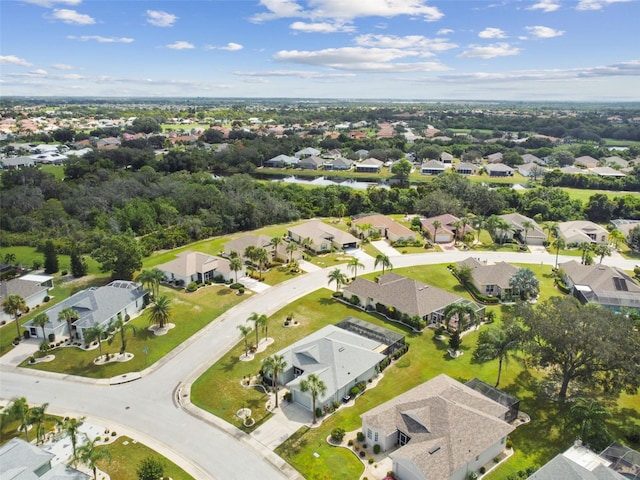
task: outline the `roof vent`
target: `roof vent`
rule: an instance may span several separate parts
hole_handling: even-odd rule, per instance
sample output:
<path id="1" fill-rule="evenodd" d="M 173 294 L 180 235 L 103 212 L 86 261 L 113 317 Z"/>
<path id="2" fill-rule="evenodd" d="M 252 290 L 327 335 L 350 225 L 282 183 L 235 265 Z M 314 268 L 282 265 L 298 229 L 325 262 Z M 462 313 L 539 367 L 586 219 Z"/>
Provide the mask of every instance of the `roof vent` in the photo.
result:
<path id="1" fill-rule="evenodd" d="M 428 453 L 432 455 L 433 454 L 440 450 L 441 447 L 439 446 L 435 446 L 430 449 L 429 449 Z"/>

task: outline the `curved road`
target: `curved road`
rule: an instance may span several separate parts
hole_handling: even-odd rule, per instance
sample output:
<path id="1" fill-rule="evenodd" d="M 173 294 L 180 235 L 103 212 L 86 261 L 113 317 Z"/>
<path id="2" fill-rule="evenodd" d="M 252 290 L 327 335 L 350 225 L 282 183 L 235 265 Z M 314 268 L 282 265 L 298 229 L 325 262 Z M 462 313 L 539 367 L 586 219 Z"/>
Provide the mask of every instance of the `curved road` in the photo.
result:
<path id="1" fill-rule="evenodd" d="M 48 401 L 52 413 L 87 417 L 140 440 L 175 462 L 199 480 L 212 479 L 258 478 L 262 480 L 301 479 L 300 475 L 273 453 L 266 450 L 246 435 L 222 421 L 192 407 L 182 408 L 180 400 L 188 394 L 190 384 L 239 341 L 237 326 L 244 323 L 253 311 L 271 315 L 291 302 L 320 288 L 327 287 L 327 271 L 337 268 L 346 269 L 344 264 L 312 272 L 280 284 L 250 298 L 226 312 L 155 364 L 144 371 L 140 380 L 108 387 L 107 382 L 4 366 L 0 367 L 0 396 L 7 399 L 22 395 L 37 405 Z M 394 256 L 390 259 L 395 268 L 429 264 L 453 263 L 469 256 L 468 251 Z M 555 255 L 538 253 L 472 252 L 473 256 L 482 260 L 551 265 L 555 264 Z M 635 262 L 609 256 L 605 264 L 632 270 Z M 373 272 L 373 260 L 368 258 L 363 261 L 365 267 L 361 273 Z M 560 263 L 576 257 L 560 257 Z"/>

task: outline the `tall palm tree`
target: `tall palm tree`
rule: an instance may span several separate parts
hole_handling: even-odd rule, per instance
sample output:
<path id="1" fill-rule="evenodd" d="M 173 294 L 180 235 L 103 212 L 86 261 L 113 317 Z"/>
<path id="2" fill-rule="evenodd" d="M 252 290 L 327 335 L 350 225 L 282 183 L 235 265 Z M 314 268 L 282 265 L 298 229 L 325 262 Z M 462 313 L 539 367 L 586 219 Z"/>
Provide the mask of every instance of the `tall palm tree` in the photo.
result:
<path id="1" fill-rule="evenodd" d="M 125 335 L 127 330 L 132 330 L 135 336 L 137 331 L 134 325 L 125 323 L 120 313 L 117 318 L 113 325 L 118 330 L 120 334 L 121 346 L 120 352 L 121 354 L 125 353 L 126 349 L 126 340 Z"/>
<path id="2" fill-rule="evenodd" d="M 152 306 L 150 310 L 149 318 L 149 322 L 153 324 L 158 326 L 160 329 L 164 328 L 171 318 L 171 300 L 167 295 L 163 295 L 158 297 Z"/>
<path id="3" fill-rule="evenodd" d="M 460 218 L 460 223 L 462 228 L 462 232 L 461 233 L 460 238 L 463 239 L 465 234 L 466 226 L 471 225 L 472 221 L 472 217 L 464 216 Z"/>
<path id="4" fill-rule="evenodd" d="M 586 257 L 588 252 L 593 249 L 592 248 L 592 244 L 589 242 L 584 241 L 586 242 L 581 242 L 578 246 L 582 253 L 581 258 L 581 264 L 585 264 Z"/>
<path id="5" fill-rule="evenodd" d="M 599 263 L 602 264 L 602 262 L 605 256 L 610 256 L 611 254 L 611 249 L 609 245 L 603 244 L 598 244 L 600 245 L 596 245 L 593 249 L 594 253 L 600 257 L 600 259 Z"/>
<path id="6" fill-rule="evenodd" d="M 482 216 L 477 216 L 473 218 L 472 227 L 476 230 L 477 234 L 477 240 L 479 244 L 480 242 L 480 237 L 481 233 L 486 227 L 486 218 Z"/>
<path id="7" fill-rule="evenodd" d="M 12 266 L 15 264 L 17 259 L 15 254 L 13 253 L 6 253 L 4 257 L 4 262 L 9 265 Z"/>
<path id="8" fill-rule="evenodd" d="M 499 231 L 499 244 L 503 244 L 506 239 L 507 235 L 511 228 L 511 224 L 499 216 L 495 224 L 495 230 L 497 234 Z"/>
<path id="9" fill-rule="evenodd" d="M 24 299 L 22 296 L 16 294 L 12 294 L 7 296 L 7 297 L 2 304 L 4 313 L 11 315 L 14 319 L 17 331 L 17 337 L 21 338 L 20 325 L 18 320 L 19 314 L 24 313 L 28 310 L 28 308 Z"/>
<path id="10" fill-rule="evenodd" d="M 549 221 L 550 222 L 546 222 L 543 224 L 543 228 L 547 233 L 547 243 L 550 244 L 552 243 L 551 238 L 554 237 L 558 237 L 559 230 L 558 229 L 558 224 L 557 222 Z"/>
<path id="11" fill-rule="evenodd" d="M 100 357 L 102 357 L 102 340 L 105 333 L 105 329 L 99 325 L 96 324 L 91 327 L 84 330 L 83 336 L 86 343 L 89 344 L 93 342 L 93 341 L 97 341 L 99 347 Z"/>
<path id="12" fill-rule="evenodd" d="M 522 227 L 524 231 L 524 237 L 523 242 L 526 246 L 527 244 L 527 240 L 528 232 L 534 228 L 534 223 L 529 220 L 524 220 L 522 223 Z"/>
<path id="13" fill-rule="evenodd" d="M 257 262 L 260 274 L 260 280 L 262 280 L 262 273 L 264 269 L 269 263 L 269 256 L 267 250 L 264 248 L 257 248 L 255 251 L 255 261 Z"/>
<path id="14" fill-rule="evenodd" d="M 538 295 L 539 291 L 539 281 L 532 270 L 528 268 L 519 268 L 509 280 L 509 287 L 511 288 L 512 292 L 517 291 L 523 300 L 527 300 Z"/>
<path id="15" fill-rule="evenodd" d="M 377 268 L 379 264 L 382 265 L 382 275 L 384 275 L 385 269 L 386 268 L 393 269 L 393 266 L 388 256 L 383 254 L 378 254 L 376 257 L 374 264 L 374 268 Z"/>
<path id="16" fill-rule="evenodd" d="M 28 428 L 30 425 L 30 409 L 25 397 L 13 398 L 12 403 L 6 408 L 6 414 L 10 419 L 19 421 L 19 431 L 24 431 L 26 441 L 30 442 Z"/>
<path id="17" fill-rule="evenodd" d="M 48 406 L 48 402 L 41 405 L 31 408 L 29 413 L 30 417 L 30 423 L 35 426 L 36 438 L 36 443 L 42 443 L 44 439 L 45 427 L 45 422 L 55 420 L 55 417 L 46 414 L 46 410 Z"/>
<path id="18" fill-rule="evenodd" d="M 441 221 L 437 220 L 434 220 L 432 224 L 434 230 L 433 235 L 433 243 L 436 243 L 437 232 L 442 226 L 442 225 Z"/>
<path id="19" fill-rule="evenodd" d="M 345 276 L 339 268 L 336 268 L 329 273 L 328 278 L 328 283 L 330 284 L 333 282 L 337 283 L 336 284 L 336 292 L 338 292 L 341 286 L 345 284 L 347 280 Z"/>
<path id="20" fill-rule="evenodd" d="M 303 249 L 311 249 L 312 244 L 313 246 L 313 241 L 311 237 L 305 237 L 301 242 L 301 247 L 302 245 Z"/>
<path id="21" fill-rule="evenodd" d="M 80 427 L 83 423 L 84 419 L 66 418 L 62 424 L 62 430 L 69 438 L 71 443 L 72 449 L 72 465 L 76 463 L 78 459 L 78 454 L 77 449 L 79 430 Z"/>
<path id="22" fill-rule="evenodd" d="M 476 315 L 474 309 L 468 304 L 460 302 L 456 302 L 448 305 L 443 312 L 446 328 L 449 328 L 449 324 L 452 318 L 456 317 L 458 321 L 458 331 L 462 331 L 466 328 L 467 324 L 474 323 L 476 319 Z M 464 321 L 466 317 L 469 321 Z"/>
<path id="23" fill-rule="evenodd" d="M 566 244 L 563 238 L 558 237 L 553 240 L 552 244 L 556 249 L 555 266 L 556 270 L 558 266 L 558 262 L 559 252 L 561 249 L 565 248 Z"/>
<path id="24" fill-rule="evenodd" d="M 240 331 L 242 336 L 243 336 L 245 344 L 245 358 L 248 354 L 249 348 L 247 338 L 252 329 L 248 326 L 242 324 L 237 326 Z"/>
<path id="25" fill-rule="evenodd" d="M 275 354 L 268 357 L 263 360 L 263 371 L 272 377 L 272 385 L 275 390 L 275 407 L 278 408 L 278 374 L 286 368 L 287 364 L 286 359 L 281 355 Z"/>
<path id="26" fill-rule="evenodd" d="M 93 440 L 85 435 L 85 443 L 78 448 L 77 452 L 79 460 L 92 470 L 94 479 L 97 479 L 97 463 L 103 460 L 110 461 L 111 459 L 111 454 L 107 447 L 102 447 L 97 444 L 99 438 Z"/>
<path id="27" fill-rule="evenodd" d="M 286 251 L 289 255 L 289 262 L 290 264 L 293 260 L 293 253 L 298 250 L 298 244 L 292 241 L 288 243 L 286 247 Z"/>
<path id="28" fill-rule="evenodd" d="M 579 436 L 583 442 L 588 443 L 590 439 L 601 434 L 608 435 L 608 429 L 605 420 L 611 417 L 611 413 L 596 400 L 592 399 L 578 398 L 570 408 L 570 414 L 573 420 L 579 427 Z"/>
<path id="29" fill-rule="evenodd" d="M 236 256 L 237 257 L 232 257 L 230 260 L 229 266 L 230 270 L 234 272 L 235 274 L 235 283 L 238 283 L 238 272 L 242 270 L 243 264 L 242 259 Z"/>
<path id="30" fill-rule="evenodd" d="M 473 354 L 473 360 L 480 362 L 487 362 L 498 358 L 499 366 L 497 380 L 495 386 L 498 387 L 500 383 L 501 375 L 503 364 L 508 364 L 510 357 L 510 352 L 518 348 L 519 343 L 519 339 L 514 329 L 492 328 L 486 330 L 482 330 L 478 337 L 478 343 L 476 349 Z"/>
<path id="31" fill-rule="evenodd" d="M 253 312 L 246 321 L 250 321 L 254 322 L 254 326 L 256 337 L 256 348 L 258 347 L 259 341 L 259 331 L 260 327 L 266 324 L 267 320 L 267 316 L 264 314 L 260 314 Z"/>
<path id="32" fill-rule="evenodd" d="M 38 314 L 32 319 L 32 324 L 37 327 L 41 327 L 43 335 L 42 339 L 43 338 L 46 342 L 47 337 L 46 336 L 45 326 L 49 323 L 49 319 L 48 315 L 44 312 L 42 312 Z"/>
<path id="33" fill-rule="evenodd" d="M 283 243 L 283 239 L 281 236 L 272 237 L 272 238 L 269 245 L 273 246 L 273 259 L 274 261 L 277 259 L 278 247 Z"/>
<path id="34" fill-rule="evenodd" d="M 353 272 L 354 278 L 357 277 L 357 272 L 360 267 L 364 268 L 364 264 L 356 257 L 354 257 L 348 262 L 347 267 L 348 268 Z"/>
<path id="35" fill-rule="evenodd" d="M 159 286 L 160 282 L 164 279 L 164 275 L 162 271 L 157 268 L 149 269 L 142 270 L 138 276 L 136 277 L 136 281 L 143 284 L 151 291 L 152 296 L 154 300 L 157 298 L 159 291 Z"/>
<path id="36" fill-rule="evenodd" d="M 327 389 L 326 385 L 317 375 L 312 373 L 305 379 L 300 382 L 300 388 L 302 392 L 309 392 L 312 398 L 313 423 L 316 423 L 316 401 L 318 397 L 325 394 Z"/>
<path id="37" fill-rule="evenodd" d="M 67 307 L 59 312 L 58 317 L 58 322 L 66 321 L 67 325 L 68 332 L 69 338 L 72 338 L 72 323 L 79 319 L 79 314 L 76 310 L 71 307 Z"/>
<path id="38" fill-rule="evenodd" d="M 462 221 L 458 220 L 456 221 L 451 222 L 451 226 L 455 228 L 455 230 L 454 241 L 456 242 L 461 238 L 460 233 L 462 226 Z"/>
<path id="39" fill-rule="evenodd" d="M 617 229 L 613 229 L 610 233 L 610 238 L 613 240 L 614 246 L 617 250 L 619 247 L 620 242 L 624 240 L 626 238 L 624 234 L 624 233 Z"/>

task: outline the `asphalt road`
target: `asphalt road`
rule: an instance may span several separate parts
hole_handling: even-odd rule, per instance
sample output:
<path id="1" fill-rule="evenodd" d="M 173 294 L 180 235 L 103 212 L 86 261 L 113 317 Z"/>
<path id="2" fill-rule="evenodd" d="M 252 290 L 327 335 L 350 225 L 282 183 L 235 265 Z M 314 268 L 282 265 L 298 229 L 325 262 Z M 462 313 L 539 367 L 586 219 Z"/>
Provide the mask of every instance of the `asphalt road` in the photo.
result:
<path id="1" fill-rule="evenodd" d="M 179 400 L 182 392 L 187 392 L 190 384 L 240 340 L 237 326 L 244 323 L 252 312 L 264 313 L 269 316 L 299 298 L 327 285 L 327 272 L 338 267 L 346 274 L 351 274 L 343 264 L 309 273 L 270 288 L 265 292 L 254 295 L 225 313 L 144 372 L 141 379 L 120 385 L 108 386 L 103 382 L 89 381 L 75 377 L 0 366 L 0 397 L 8 399 L 24 395 L 31 404 L 50 403 L 49 411 L 66 415 L 83 416 L 138 439 L 172 460 L 198 479 L 260 479 L 265 480 L 302 477 L 273 454 L 260 448 L 247 436 L 238 432 L 221 421 L 205 414 L 194 416 L 181 407 Z M 395 268 L 429 264 L 452 263 L 470 256 L 466 251 L 395 256 L 390 259 Z M 555 255 L 540 253 L 473 252 L 473 256 L 482 260 L 554 265 Z M 619 258 L 607 257 L 604 263 L 632 270 L 635 262 Z M 359 274 L 373 271 L 373 260 L 366 259 Z M 561 262 L 576 257 L 559 257 Z"/>

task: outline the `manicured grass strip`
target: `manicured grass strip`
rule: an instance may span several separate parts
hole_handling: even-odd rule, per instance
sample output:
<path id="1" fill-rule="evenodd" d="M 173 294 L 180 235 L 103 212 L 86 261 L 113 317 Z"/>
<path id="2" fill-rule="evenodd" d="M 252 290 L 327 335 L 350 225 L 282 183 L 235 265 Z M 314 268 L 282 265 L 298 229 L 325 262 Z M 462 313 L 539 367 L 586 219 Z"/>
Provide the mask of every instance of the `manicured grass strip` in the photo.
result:
<path id="1" fill-rule="evenodd" d="M 99 469 L 109 474 L 111 480 L 129 480 L 138 478 L 136 471 L 141 462 L 147 458 L 152 457 L 157 459 L 162 463 L 164 472 L 164 477 L 176 480 L 193 480 L 193 477 L 169 460 L 163 457 L 153 450 L 143 444 L 137 442 L 125 436 L 121 436 L 116 441 L 101 448 L 105 448 L 109 450 L 111 457 L 111 461 L 102 461 L 98 463 Z"/>
<path id="2" fill-rule="evenodd" d="M 56 357 L 53 362 L 30 365 L 25 362 L 22 366 L 61 373 L 97 378 L 108 378 L 130 372 L 140 371 L 157 361 L 225 311 L 243 300 L 248 294 L 238 296 L 236 291 L 224 286 L 212 285 L 200 289 L 193 293 L 178 292 L 163 288 L 161 293 L 166 293 L 172 299 L 172 322 L 176 326 L 165 335 L 157 336 L 148 330 L 149 322 L 149 309 L 129 323 L 135 327 L 136 332 L 126 332 L 127 352 L 134 354 L 134 358 L 126 362 L 115 362 L 96 366 L 93 361 L 99 354 L 98 349 L 88 351 L 73 347 L 61 347 L 51 351 Z M 111 343 L 103 341 L 103 353 L 115 354 L 119 352 L 121 344 L 119 333 L 115 333 Z"/>

